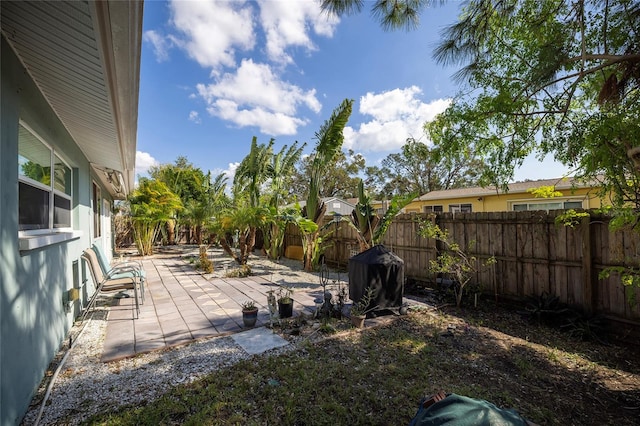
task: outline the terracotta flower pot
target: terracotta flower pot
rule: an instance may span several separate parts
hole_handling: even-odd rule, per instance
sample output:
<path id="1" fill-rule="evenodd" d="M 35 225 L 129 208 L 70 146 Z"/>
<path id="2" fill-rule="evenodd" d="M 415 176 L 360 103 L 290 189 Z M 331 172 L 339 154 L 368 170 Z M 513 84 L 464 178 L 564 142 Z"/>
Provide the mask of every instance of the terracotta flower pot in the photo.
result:
<path id="1" fill-rule="evenodd" d="M 351 321 L 354 327 L 359 328 L 364 328 L 364 324 L 366 317 L 366 315 L 351 315 Z"/>

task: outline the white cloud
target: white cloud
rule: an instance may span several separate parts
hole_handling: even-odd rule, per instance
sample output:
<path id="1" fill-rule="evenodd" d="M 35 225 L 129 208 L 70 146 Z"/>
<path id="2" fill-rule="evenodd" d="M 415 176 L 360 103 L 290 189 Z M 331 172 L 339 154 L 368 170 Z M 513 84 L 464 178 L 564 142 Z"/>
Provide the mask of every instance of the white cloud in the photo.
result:
<path id="1" fill-rule="evenodd" d="M 184 36 L 174 38 L 174 42 L 187 51 L 188 55 L 204 67 L 210 67 L 215 70 L 222 66 L 234 66 L 236 49 L 245 50 L 253 49 L 255 42 L 255 35 L 253 29 L 253 9 L 246 1 L 225 1 L 219 2 L 211 0 L 203 1 L 185 1 L 173 0 L 170 6 L 172 13 L 172 23 Z"/>
<path id="2" fill-rule="evenodd" d="M 321 105 L 315 95 L 315 90 L 304 91 L 299 87 L 281 80 L 268 65 L 255 63 L 250 59 L 244 59 L 236 73 L 226 73 L 210 85 L 198 84 L 197 89 L 200 96 L 204 99 L 208 106 L 207 110 L 212 115 L 220 118 L 241 127 L 250 126 L 259 127 L 261 132 L 271 135 L 291 135 L 296 133 L 298 127 L 306 124 L 308 120 L 296 117 L 299 106 L 305 106 L 316 113 L 320 111 Z"/>
<path id="3" fill-rule="evenodd" d="M 299 46 L 311 51 L 317 49 L 309 36 L 310 26 L 317 35 L 332 37 L 339 19 L 321 13 L 319 2 L 305 1 L 281 1 L 259 0 L 261 22 L 266 38 L 266 51 L 270 60 L 284 64 L 293 64 L 293 59 L 285 50 L 291 46 Z"/>
<path id="4" fill-rule="evenodd" d="M 404 145 L 407 138 L 412 137 L 419 140 L 423 135 L 423 127 L 424 123 L 432 120 L 438 114 L 444 111 L 449 105 L 451 101 L 447 99 L 438 99 L 426 104 L 417 97 L 422 93 L 418 87 L 412 86 L 404 89 L 396 89 L 378 94 L 368 93 L 360 99 L 359 113 L 373 117 L 370 121 L 362 123 L 357 129 L 346 127 L 344 132 L 345 138 L 344 147 L 358 151 L 373 152 L 396 151 Z"/>
<path id="5" fill-rule="evenodd" d="M 242 0 L 228 1 L 210 0 L 190 1 L 172 0 L 170 4 L 171 23 L 174 33 L 164 37 L 153 31 L 148 31 L 147 40 L 153 44 L 158 60 L 168 60 L 168 48 L 173 47 L 181 48 L 200 65 L 211 70 L 212 82 L 197 84 L 197 96 L 190 94 L 189 99 L 202 98 L 206 103 L 208 112 L 236 127 L 255 126 L 262 132 L 272 136 L 296 134 L 300 126 L 306 125 L 309 121 L 299 109 L 305 107 L 317 114 L 321 109 L 321 105 L 317 98 L 315 89 L 307 90 L 282 79 L 282 73 L 287 65 L 293 64 L 290 48 L 311 51 L 316 49 L 311 36 L 332 37 L 339 22 L 338 18 L 321 13 L 318 1 L 276 1 L 266 0 L 250 1 Z M 261 54 L 265 54 L 270 64 L 258 63 L 246 58 Z M 245 57 L 238 66 L 240 55 Z M 265 44 L 257 46 L 258 41 Z"/>
<path id="6" fill-rule="evenodd" d="M 201 124 L 201 119 L 198 112 L 196 111 L 190 111 L 189 116 L 189 120 L 197 124 Z"/>
<path id="7" fill-rule="evenodd" d="M 240 164 L 240 162 L 235 162 L 233 163 L 229 163 L 227 169 L 221 169 L 217 168 L 212 171 L 212 176 L 216 176 L 220 174 L 224 174 L 227 179 L 226 192 L 230 196 L 232 191 L 232 186 L 236 171 Z"/>
<path id="8" fill-rule="evenodd" d="M 152 44 L 153 49 L 157 62 L 163 62 L 169 60 L 169 51 L 173 44 L 170 38 L 165 37 L 153 30 L 147 30 L 143 36 L 143 40 Z"/>
<path id="9" fill-rule="evenodd" d="M 140 151 L 136 151 L 135 170 L 136 180 L 139 175 L 143 176 L 147 175 L 148 171 L 151 166 L 156 166 L 159 164 L 157 160 L 150 155 L 149 153 Z"/>

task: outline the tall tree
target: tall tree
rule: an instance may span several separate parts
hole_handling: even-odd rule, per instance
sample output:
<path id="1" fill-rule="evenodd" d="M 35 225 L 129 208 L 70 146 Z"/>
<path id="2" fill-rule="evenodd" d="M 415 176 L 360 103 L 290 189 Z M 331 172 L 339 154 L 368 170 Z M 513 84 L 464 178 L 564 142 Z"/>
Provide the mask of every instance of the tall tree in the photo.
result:
<path id="1" fill-rule="evenodd" d="M 357 154 L 351 149 L 346 153 L 341 150 L 329 164 L 325 167 L 324 174 L 319 191 L 320 198 L 329 197 L 352 198 L 357 196 L 357 188 L 359 179 L 359 175 L 366 167 L 365 159 L 361 154 Z M 314 156 L 307 156 L 299 162 L 298 167 L 294 172 L 294 176 L 292 190 L 294 194 L 308 194 L 309 184 Z"/>
<path id="2" fill-rule="evenodd" d="M 260 194 L 263 184 L 268 180 L 268 168 L 273 156 L 273 146 L 275 142 L 273 138 L 266 144 L 257 144 L 257 137 L 253 136 L 249 154 L 244 158 L 236 170 L 233 186 L 234 188 L 234 194 L 245 193 L 249 193 L 249 205 L 254 208 L 259 206 L 260 202 Z"/>
<path id="3" fill-rule="evenodd" d="M 309 184 L 309 190 L 305 206 L 303 210 L 303 216 L 320 225 L 326 211 L 326 207 L 319 197 L 320 189 L 327 165 L 331 163 L 340 152 L 344 139 L 343 130 L 347 123 L 352 111 L 353 100 L 345 99 L 332 113 L 331 117 L 326 120 L 315 135 L 317 142 L 313 155 Z M 312 258 L 318 236 L 318 230 L 305 240 L 305 269 L 309 271 L 313 270 Z"/>
<path id="4" fill-rule="evenodd" d="M 449 108 L 426 128 L 446 157 L 472 147 L 484 157 L 488 166 L 481 175 L 484 183 L 506 184 L 527 155 L 534 153 L 541 157 L 548 154 L 577 171 L 577 177 L 596 178 L 603 176 L 603 193 L 614 192 L 616 205 L 630 203 L 640 208 L 640 175 L 634 161 L 640 133 L 640 2 L 628 0 L 556 0 L 522 1 L 474 0 L 469 2 L 459 20 L 443 33 L 444 38 L 434 57 L 443 64 L 463 64 L 457 76 L 467 84 L 466 93 L 458 96 Z"/>
<path id="5" fill-rule="evenodd" d="M 368 2 L 371 6 L 371 13 L 374 18 L 378 20 L 383 28 L 388 30 L 403 29 L 411 30 L 419 26 L 419 17 L 422 10 L 436 2 L 432 0 L 376 0 L 372 2 Z M 360 13 L 365 3 L 364 0 L 322 0 L 321 7 L 324 12 L 340 16 Z M 443 0 L 439 0 L 438 3 L 443 3 Z"/>
<path id="6" fill-rule="evenodd" d="M 477 177 L 482 169 L 482 164 L 469 150 L 462 152 L 456 157 L 450 157 L 442 159 L 438 149 L 430 148 L 425 144 L 409 137 L 399 153 L 392 153 L 382 160 L 381 167 L 373 166 L 366 169 L 369 187 L 373 186 L 377 189 L 374 193 L 379 197 L 384 198 L 416 192 L 421 195 L 436 190 L 450 189 L 473 185 L 477 183 Z"/>
<path id="7" fill-rule="evenodd" d="M 603 178 L 602 193 L 613 193 L 616 205 L 630 204 L 640 208 L 640 149 L 636 141 L 640 140 L 640 128 L 637 124 L 640 117 L 640 1 L 631 0 L 471 0 L 466 3 L 459 20 L 443 32 L 443 40 L 435 52 L 435 59 L 446 65 L 459 64 L 463 66 L 456 76 L 467 85 L 445 113 L 426 127 L 431 138 L 441 146 L 444 159 L 470 147 L 487 161 L 481 177 L 481 184 L 506 185 L 526 157 L 534 152 L 540 159 L 548 154 L 577 171 L 577 178 Z M 433 2 L 417 0 L 375 0 L 373 13 L 385 29 L 412 28 L 418 24 L 417 14 Z M 364 4 L 363 0 L 322 0 L 323 11 L 340 15 L 360 12 Z"/>
<path id="8" fill-rule="evenodd" d="M 269 205 L 267 219 L 264 225 L 263 231 L 264 239 L 264 248 L 269 257 L 273 259 L 280 259 L 284 236 L 285 227 L 291 220 L 291 215 L 280 211 L 282 202 L 289 193 L 293 178 L 293 173 L 296 164 L 299 160 L 306 143 L 304 143 L 299 147 L 297 140 L 291 147 L 285 145 L 278 153 L 273 155 L 270 162 L 267 166 L 266 170 L 269 183 Z"/>
<path id="9" fill-rule="evenodd" d="M 188 242 L 191 242 L 191 227 L 190 225 L 193 221 L 190 215 L 198 212 L 195 206 L 205 202 L 208 179 L 201 169 L 197 168 L 183 156 L 179 156 L 176 160 L 174 164 L 164 164 L 150 168 L 149 173 L 152 179 L 158 180 L 166 184 L 169 189 L 180 197 L 182 205 L 189 208 L 175 212 L 172 219 L 166 222 L 168 244 L 175 244 L 175 230 L 185 224 L 188 232 L 187 237 Z"/>
<path id="10" fill-rule="evenodd" d="M 185 206 L 185 211 L 182 216 L 187 223 L 189 223 L 194 232 L 196 244 L 202 244 L 203 230 L 206 225 L 212 218 L 217 213 L 222 211 L 230 206 L 230 201 L 225 192 L 227 178 L 224 174 L 220 174 L 212 181 L 210 171 L 206 176 L 204 187 L 205 191 L 199 200 L 189 200 Z"/>
<path id="11" fill-rule="evenodd" d="M 296 163 L 299 161 L 306 144 L 304 142 L 299 148 L 297 140 L 291 147 L 284 145 L 280 151 L 271 157 L 271 161 L 266 167 L 266 175 L 269 181 L 269 191 L 270 193 L 269 206 L 279 208 L 283 200 L 289 192 L 287 188 L 291 185 Z"/>

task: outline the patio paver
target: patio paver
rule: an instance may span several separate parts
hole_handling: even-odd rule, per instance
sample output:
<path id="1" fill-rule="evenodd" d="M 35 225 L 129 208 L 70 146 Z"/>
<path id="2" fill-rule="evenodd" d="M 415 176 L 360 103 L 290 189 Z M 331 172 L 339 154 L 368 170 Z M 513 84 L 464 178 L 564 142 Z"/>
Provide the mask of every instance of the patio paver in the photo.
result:
<path id="1" fill-rule="evenodd" d="M 229 335 L 243 331 L 241 303 L 250 299 L 256 300 L 260 313 L 256 327 L 262 327 L 269 322 L 267 302 L 267 291 L 280 287 L 277 283 L 271 282 L 266 276 L 252 276 L 245 278 L 208 278 L 176 256 L 158 255 L 142 259 L 142 263 L 147 275 L 144 304 L 140 305 L 139 318 L 134 320 L 132 315 L 133 297 L 114 299 L 107 320 L 107 328 L 102 357 L 103 362 L 114 361 L 151 351 L 192 342 L 198 339 Z M 311 290 L 296 289 L 294 296 L 296 311 L 306 310 L 310 314 L 314 309 L 314 295 L 321 287 L 316 283 L 308 283 Z"/>

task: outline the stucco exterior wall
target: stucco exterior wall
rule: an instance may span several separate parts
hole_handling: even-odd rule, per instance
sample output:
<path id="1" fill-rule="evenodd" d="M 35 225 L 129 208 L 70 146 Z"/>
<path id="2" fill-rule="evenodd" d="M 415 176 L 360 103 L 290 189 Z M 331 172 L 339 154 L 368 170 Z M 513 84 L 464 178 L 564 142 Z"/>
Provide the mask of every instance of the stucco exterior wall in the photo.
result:
<path id="1" fill-rule="evenodd" d="M 91 171 L 89 163 L 45 100 L 3 37 L 2 40 L 1 82 L 0 173 L 0 359 L 0 425 L 12 425 L 20 422 L 51 360 L 61 346 L 75 318 L 81 311 L 82 305 L 95 290 L 93 284 L 84 285 L 84 268 L 80 259 L 83 250 L 92 244 Z M 73 170 L 73 185 L 72 223 L 74 231 L 81 231 L 76 238 L 28 251 L 19 251 L 18 225 L 18 132 L 20 118 L 56 149 Z M 68 304 L 64 304 L 69 288 L 80 288 L 81 300 Z"/>
<path id="2" fill-rule="evenodd" d="M 578 188 L 574 190 L 558 190 L 563 193 L 562 197 L 552 198 L 547 199 L 541 198 L 536 198 L 530 193 L 512 193 L 487 195 L 485 194 L 474 196 L 445 198 L 421 201 L 413 201 L 404 208 L 405 213 L 417 212 L 424 213 L 424 206 L 442 206 L 444 212 L 449 212 L 449 206 L 459 204 L 472 204 L 472 212 L 486 212 L 509 211 L 513 210 L 511 205 L 513 201 L 524 202 L 536 202 L 547 201 L 551 202 L 555 201 L 568 199 L 573 200 L 584 200 L 583 205 L 585 209 L 598 208 L 607 203 L 597 197 L 595 188 Z"/>

